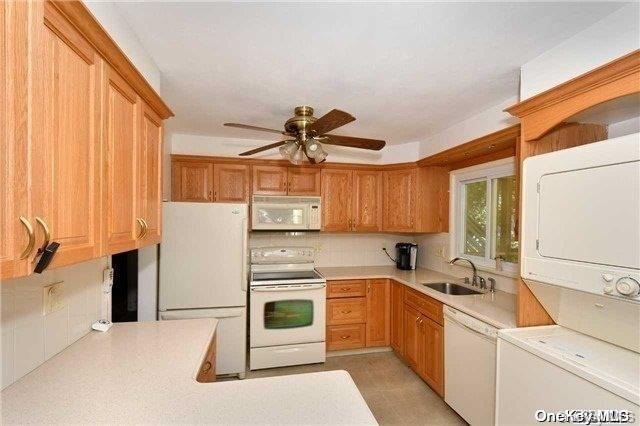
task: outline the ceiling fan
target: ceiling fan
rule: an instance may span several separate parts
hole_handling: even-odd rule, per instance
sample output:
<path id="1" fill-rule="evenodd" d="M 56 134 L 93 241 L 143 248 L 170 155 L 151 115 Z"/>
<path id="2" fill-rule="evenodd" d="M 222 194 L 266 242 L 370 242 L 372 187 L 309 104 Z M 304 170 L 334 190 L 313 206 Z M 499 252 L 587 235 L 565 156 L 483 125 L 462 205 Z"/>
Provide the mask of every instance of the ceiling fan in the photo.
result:
<path id="1" fill-rule="evenodd" d="M 294 109 L 294 116 L 286 121 L 284 125 L 284 131 L 236 123 L 224 123 L 224 126 L 281 134 L 291 138 L 240 153 L 239 156 L 247 156 L 278 147 L 281 155 L 292 163 L 298 165 L 304 161 L 305 155 L 313 164 L 325 161 L 327 154 L 323 149 L 321 144 L 337 145 L 372 150 L 381 150 L 385 145 L 385 141 L 379 140 L 327 134 L 332 130 L 354 121 L 355 117 L 346 112 L 334 109 L 320 118 L 313 117 L 313 108 L 306 106 L 299 106 Z"/>

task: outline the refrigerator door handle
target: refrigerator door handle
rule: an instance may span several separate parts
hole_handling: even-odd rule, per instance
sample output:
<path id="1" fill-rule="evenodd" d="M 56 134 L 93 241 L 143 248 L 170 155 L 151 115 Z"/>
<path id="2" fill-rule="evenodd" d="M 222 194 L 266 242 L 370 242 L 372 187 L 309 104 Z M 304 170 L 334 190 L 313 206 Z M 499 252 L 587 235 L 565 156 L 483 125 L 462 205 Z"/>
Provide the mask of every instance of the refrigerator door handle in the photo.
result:
<path id="1" fill-rule="evenodd" d="M 247 272 L 248 252 L 247 254 L 248 246 L 248 232 L 247 234 L 248 221 L 246 217 L 242 219 L 242 265 L 241 286 L 241 290 L 247 292 L 247 283 L 248 279 Z"/>

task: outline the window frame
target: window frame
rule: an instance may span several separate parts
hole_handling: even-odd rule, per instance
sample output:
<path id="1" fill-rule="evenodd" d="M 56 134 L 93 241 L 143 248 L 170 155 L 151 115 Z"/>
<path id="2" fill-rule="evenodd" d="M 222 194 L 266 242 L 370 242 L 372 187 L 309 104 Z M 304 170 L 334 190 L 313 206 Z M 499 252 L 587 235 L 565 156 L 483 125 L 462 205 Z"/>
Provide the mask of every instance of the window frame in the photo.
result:
<path id="1" fill-rule="evenodd" d="M 471 260 L 478 268 L 500 273 L 505 272 L 509 275 L 517 274 L 519 270 L 519 263 L 501 261 L 502 268 L 500 272 L 496 268 L 496 261 L 490 257 L 495 249 L 495 242 L 492 236 L 493 208 L 493 179 L 508 176 L 516 175 L 516 157 L 511 157 L 457 170 L 450 171 L 450 247 L 452 254 L 451 258 L 459 257 Z M 485 242 L 485 256 L 481 257 L 464 253 L 465 238 L 464 225 L 464 210 L 465 202 L 463 185 L 479 181 L 487 181 L 486 201 L 487 211 Z"/>

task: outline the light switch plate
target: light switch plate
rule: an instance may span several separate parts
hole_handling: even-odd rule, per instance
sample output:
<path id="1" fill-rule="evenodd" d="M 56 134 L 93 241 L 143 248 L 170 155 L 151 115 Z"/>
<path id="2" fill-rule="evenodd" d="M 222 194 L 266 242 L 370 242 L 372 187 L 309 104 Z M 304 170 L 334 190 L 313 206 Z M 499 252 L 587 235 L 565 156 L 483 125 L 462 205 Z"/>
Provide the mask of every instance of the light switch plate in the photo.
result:
<path id="1" fill-rule="evenodd" d="M 47 315 L 51 313 L 59 310 L 63 308 L 66 304 L 64 292 L 64 282 L 61 281 L 50 285 L 43 288 L 43 315 Z"/>

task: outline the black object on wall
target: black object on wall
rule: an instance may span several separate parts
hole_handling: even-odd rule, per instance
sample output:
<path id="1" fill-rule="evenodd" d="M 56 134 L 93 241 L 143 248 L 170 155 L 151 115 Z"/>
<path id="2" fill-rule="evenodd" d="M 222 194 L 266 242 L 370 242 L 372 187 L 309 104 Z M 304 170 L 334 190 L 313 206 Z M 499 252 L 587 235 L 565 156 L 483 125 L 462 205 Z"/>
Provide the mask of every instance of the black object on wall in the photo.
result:
<path id="1" fill-rule="evenodd" d="M 112 322 L 134 322 L 138 320 L 138 250 L 133 250 L 126 252 L 117 254 L 112 256 L 112 266 L 114 270 L 114 278 L 112 292 Z"/>

